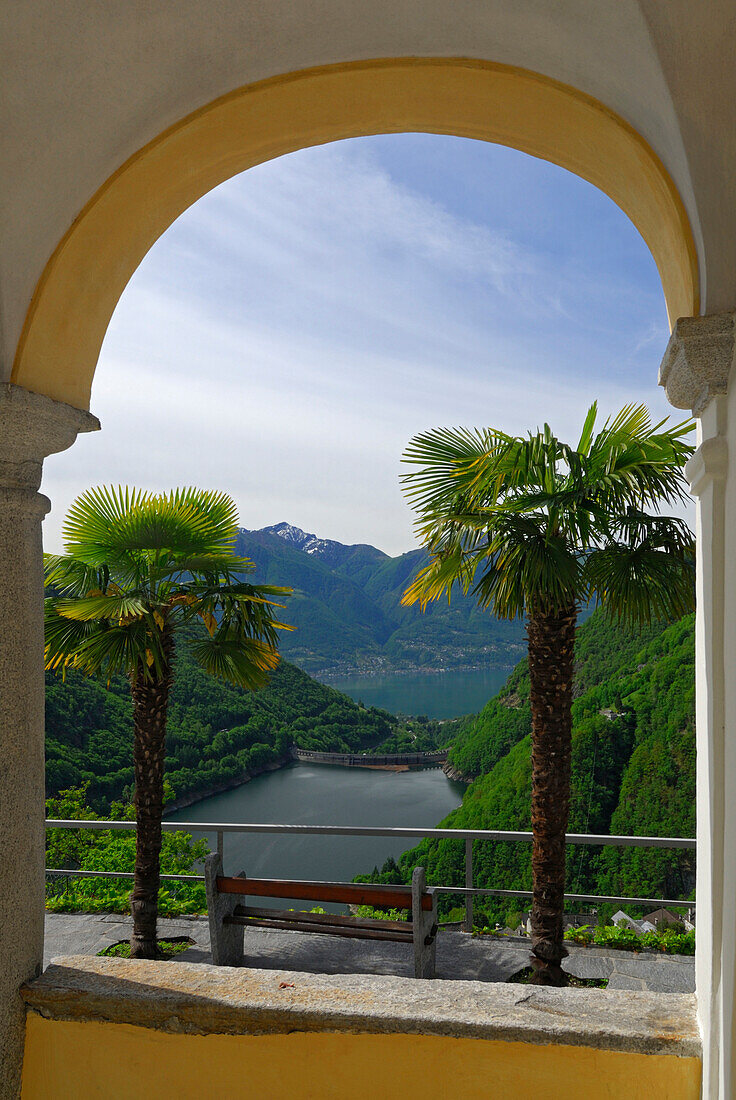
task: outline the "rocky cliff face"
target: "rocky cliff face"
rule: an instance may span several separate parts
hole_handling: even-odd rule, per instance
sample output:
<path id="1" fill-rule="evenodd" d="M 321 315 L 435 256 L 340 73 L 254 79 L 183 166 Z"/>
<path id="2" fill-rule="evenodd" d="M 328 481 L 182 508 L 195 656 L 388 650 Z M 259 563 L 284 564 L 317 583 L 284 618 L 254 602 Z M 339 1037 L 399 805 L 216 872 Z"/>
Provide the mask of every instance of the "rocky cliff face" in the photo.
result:
<path id="1" fill-rule="evenodd" d="M 467 784 L 470 784 L 473 780 L 462 773 L 454 767 L 447 761 L 443 766 L 443 772 L 449 779 Z"/>

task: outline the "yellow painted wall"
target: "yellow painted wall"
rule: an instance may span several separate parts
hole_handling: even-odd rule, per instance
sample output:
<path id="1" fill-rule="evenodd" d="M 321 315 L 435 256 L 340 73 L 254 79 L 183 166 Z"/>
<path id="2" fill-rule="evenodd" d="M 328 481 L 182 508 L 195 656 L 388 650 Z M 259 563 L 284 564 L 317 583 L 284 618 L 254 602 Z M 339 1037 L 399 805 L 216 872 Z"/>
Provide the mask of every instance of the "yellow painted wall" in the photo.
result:
<path id="1" fill-rule="evenodd" d="M 577 1100 L 638 1100 L 695 1100 L 700 1094 L 701 1067 L 699 1059 L 607 1052 L 580 1047 L 423 1036 L 301 1032 L 261 1036 L 183 1035 L 113 1023 L 54 1021 L 29 1013 L 21 1100 L 134 1100 L 145 1097 L 207 1100 L 219 1097 L 247 1097 L 256 1100 L 386 1100 L 419 1097 L 423 1100 Z"/>
<path id="2" fill-rule="evenodd" d="M 238 89 L 171 127 L 122 165 L 93 196 L 54 251 L 36 288 L 15 358 L 12 381 L 22 387 L 86 409 L 89 405 L 91 383 L 104 334 L 120 294 L 147 251 L 178 215 L 211 188 L 254 165 L 300 148 L 361 135 L 409 131 L 451 134 L 509 145 L 563 166 L 605 191 L 630 217 L 649 246 L 658 267 L 671 320 L 699 312 L 698 260 L 685 208 L 669 174 L 649 145 L 627 122 L 586 94 L 543 76 L 509 66 L 473 60 L 404 58 L 352 63 L 288 74 Z"/>

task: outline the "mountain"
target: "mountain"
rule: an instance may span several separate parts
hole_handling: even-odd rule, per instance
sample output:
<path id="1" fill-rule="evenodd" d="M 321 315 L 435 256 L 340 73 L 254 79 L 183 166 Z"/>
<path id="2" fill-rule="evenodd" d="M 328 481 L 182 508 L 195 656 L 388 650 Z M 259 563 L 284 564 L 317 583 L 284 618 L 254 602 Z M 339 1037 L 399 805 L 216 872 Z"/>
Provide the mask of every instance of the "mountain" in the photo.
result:
<path id="1" fill-rule="evenodd" d="M 293 587 L 283 618 L 296 629 L 281 636 L 281 648 L 286 658 L 312 674 L 332 674 L 354 670 L 381 671 L 433 670 L 440 668 L 501 667 L 513 665 L 525 651 L 523 623 L 499 621 L 477 608 L 474 599 L 454 592 L 451 604 L 441 600 L 428 606 L 425 614 L 417 607 L 401 607 L 402 593 L 428 558 L 419 548 L 394 558 L 368 544 L 345 545 L 334 540 L 322 539 L 285 522 L 258 530 L 239 530 L 236 552 L 255 561 L 259 581 Z"/>
<path id="2" fill-rule="evenodd" d="M 365 565 L 370 566 L 390 559 L 385 553 L 368 544 L 345 545 L 333 540 L 321 539 L 287 523 L 284 522 L 262 529 L 262 533 L 273 534 L 297 549 L 318 558 L 331 568 L 344 571 L 346 575 L 354 576 Z"/>
<path id="3" fill-rule="evenodd" d="M 624 630 L 597 610 L 579 629 L 576 648 L 570 831 L 626 835 L 695 836 L 694 631 L 693 614 L 673 624 L 654 623 L 640 631 Z M 528 663 L 525 659 L 517 665 L 503 689 L 478 714 L 451 724 L 449 766 L 473 780 L 460 807 L 439 823 L 441 827 L 530 830 L 531 755 Z M 688 897 L 694 888 L 694 853 L 690 851 L 635 848 L 588 848 L 581 846 L 568 849 L 568 892 L 653 897 Z M 425 841 L 372 878 L 382 881 L 408 881 L 414 865 L 426 866 L 430 882 L 461 885 L 464 881 L 463 846 L 450 840 Z M 476 844 L 474 857 L 476 885 L 492 888 L 530 889 L 530 846 L 522 844 Z M 506 921 L 509 912 L 523 907 L 522 902 L 488 902 L 488 921 Z"/>

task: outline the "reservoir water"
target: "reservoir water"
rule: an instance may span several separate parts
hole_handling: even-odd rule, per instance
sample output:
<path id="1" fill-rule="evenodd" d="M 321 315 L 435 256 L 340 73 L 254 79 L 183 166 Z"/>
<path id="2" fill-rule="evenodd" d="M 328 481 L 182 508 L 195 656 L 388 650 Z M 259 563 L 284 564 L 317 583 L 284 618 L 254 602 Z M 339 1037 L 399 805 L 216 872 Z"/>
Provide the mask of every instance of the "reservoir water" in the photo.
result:
<path id="1" fill-rule="evenodd" d="M 478 712 L 502 687 L 512 670 L 508 667 L 434 673 L 418 673 L 375 675 L 354 675 L 324 680 L 331 686 L 368 706 L 376 706 L 397 714 L 422 715 L 436 719 L 447 719 Z"/>
<path id="2" fill-rule="evenodd" d="M 368 769 L 296 764 L 259 777 L 242 786 L 211 797 L 166 816 L 172 821 L 328 824 L 354 826 L 400 826 L 435 827 L 444 816 L 461 803 L 464 786 L 448 779 L 440 769 L 404 772 L 373 771 Z M 397 857 L 417 842 L 410 838 L 251 834 L 225 834 L 225 873 L 234 875 L 242 870 L 255 877 L 350 881 L 354 875 L 380 867 L 389 856 Z M 216 836 L 209 834 L 210 848 L 216 848 Z"/>

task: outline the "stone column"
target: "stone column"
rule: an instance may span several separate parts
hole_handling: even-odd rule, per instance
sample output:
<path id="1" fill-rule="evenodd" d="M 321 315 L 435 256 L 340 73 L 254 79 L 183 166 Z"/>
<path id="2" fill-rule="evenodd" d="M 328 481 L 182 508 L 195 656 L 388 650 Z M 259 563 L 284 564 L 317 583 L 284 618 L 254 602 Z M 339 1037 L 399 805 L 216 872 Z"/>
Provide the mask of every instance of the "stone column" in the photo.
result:
<path id="1" fill-rule="evenodd" d="M 696 728 L 697 762 L 697 866 L 696 975 L 699 1017 L 703 1038 L 704 1098 L 732 1097 L 736 1079 L 736 772 L 736 480 L 729 461 L 736 453 L 736 386 L 728 393 L 729 378 L 734 360 L 736 314 L 731 312 L 678 320 L 661 364 L 660 379 L 673 406 L 690 409 L 698 419 L 698 448 L 685 469 L 697 504 Z"/>
<path id="2" fill-rule="evenodd" d="M 44 457 L 70 447 L 79 432 L 99 429 L 99 422 L 88 413 L 15 386 L 0 386 L 0 1096 L 4 1100 L 19 1094 L 24 1034 L 24 1013 L 18 991 L 22 983 L 40 973 L 43 956 L 44 905 L 44 720 L 42 519 L 50 507 L 48 499 L 38 493 Z"/>

